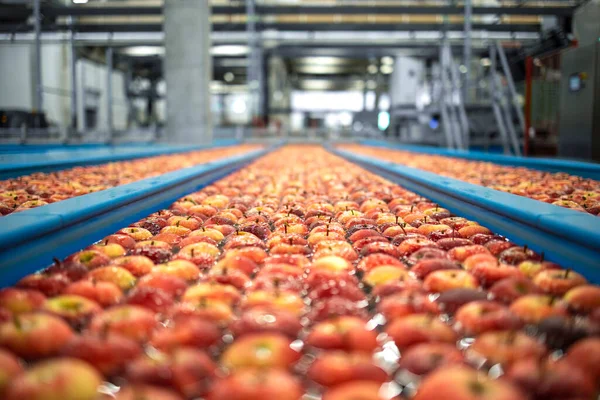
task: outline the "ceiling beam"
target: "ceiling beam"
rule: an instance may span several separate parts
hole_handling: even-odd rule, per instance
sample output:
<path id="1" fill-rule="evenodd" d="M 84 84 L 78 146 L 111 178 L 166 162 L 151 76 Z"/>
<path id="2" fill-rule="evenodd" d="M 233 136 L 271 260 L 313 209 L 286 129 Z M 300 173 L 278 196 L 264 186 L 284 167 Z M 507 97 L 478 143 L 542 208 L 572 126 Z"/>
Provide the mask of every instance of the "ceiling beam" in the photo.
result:
<path id="1" fill-rule="evenodd" d="M 267 30 L 286 31 L 308 31 L 312 32 L 323 31 L 375 31 L 392 32 L 439 31 L 445 29 L 449 31 L 463 31 L 463 24 L 450 24 L 446 25 L 434 23 L 379 24 L 375 23 L 340 23 L 336 24 L 324 23 L 263 23 L 257 23 L 257 29 L 263 31 Z M 45 32 L 66 31 L 85 32 L 163 32 L 162 24 L 145 23 L 111 24 L 100 24 L 80 23 L 75 25 L 65 24 L 43 24 L 41 29 Z M 505 32 L 540 32 L 542 26 L 538 24 L 493 24 L 475 23 L 471 26 L 473 31 Z M 20 33 L 33 31 L 33 24 L 1 24 L 0 33 Z M 246 25 L 242 23 L 214 23 L 212 31 L 229 32 L 238 32 L 246 30 Z"/>
<path id="2" fill-rule="evenodd" d="M 377 7 L 367 6 L 274 6 L 256 5 L 256 13 L 263 15 L 324 15 L 328 14 L 339 15 L 392 15 L 396 14 L 445 15 L 464 15 L 464 7 L 460 6 L 381 6 Z M 163 7 L 157 6 L 141 6 L 137 7 L 127 6 L 90 6 L 80 7 L 51 5 L 42 7 L 42 14 L 47 17 L 76 16 L 102 16 L 163 15 Z M 570 5 L 549 7 L 531 6 L 525 5 L 521 6 L 501 7 L 487 7 L 479 6 L 473 7 L 473 14 L 482 15 L 492 14 L 497 15 L 540 15 L 568 17 L 573 15 L 576 7 Z M 26 18 L 31 15 L 31 9 L 27 7 L 0 6 L 0 17 L 19 18 Z M 246 15 L 245 6 L 212 6 L 212 15 Z"/>

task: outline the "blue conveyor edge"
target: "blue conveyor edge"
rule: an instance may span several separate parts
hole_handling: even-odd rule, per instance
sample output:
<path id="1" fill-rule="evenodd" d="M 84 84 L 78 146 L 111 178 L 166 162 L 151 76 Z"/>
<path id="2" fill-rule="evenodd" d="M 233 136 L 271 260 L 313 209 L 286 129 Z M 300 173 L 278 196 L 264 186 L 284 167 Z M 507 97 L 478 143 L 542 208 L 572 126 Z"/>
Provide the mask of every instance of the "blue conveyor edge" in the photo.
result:
<path id="1" fill-rule="evenodd" d="M 78 166 L 93 165 L 161 155 L 165 155 L 205 149 L 235 145 L 241 143 L 236 140 L 217 140 L 208 145 L 193 146 L 189 145 L 171 145 L 161 144 L 145 145 L 135 145 L 98 146 L 53 148 L 24 151 L 20 153 L 6 154 L 0 154 L 0 179 L 6 179 L 38 172 L 50 172 Z"/>
<path id="2" fill-rule="evenodd" d="M 0 227 L 0 287 L 11 285 L 24 276 L 39 270 L 51 264 L 53 257 L 61 259 L 158 210 L 167 207 L 178 198 L 195 191 L 241 168 L 270 151 L 271 147 L 168 173 L 163 175 L 108 189 L 2 217 Z"/>
<path id="3" fill-rule="evenodd" d="M 422 153 L 461 158 L 469 160 L 489 162 L 504 165 L 529 168 L 543 171 L 554 172 L 564 172 L 569 174 L 597 180 L 600 180 L 600 164 L 569 160 L 541 158 L 530 158 L 480 152 L 448 149 L 425 146 L 399 144 L 380 140 L 374 140 L 370 139 L 357 142 L 362 145 Z"/>
<path id="4" fill-rule="evenodd" d="M 600 283 L 600 225 L 598 217 L 585 213 L 563 208 L 531 199 L 487 188 L 398 164 L 387 162 L 329 147 L 330 151 L 373 172 L 431 200 L 459 215 L 476 221 L 520 245 L 526 245 L 538 252 L 544 252 L 547 259 L 582 273 L 591 282 Z"/>

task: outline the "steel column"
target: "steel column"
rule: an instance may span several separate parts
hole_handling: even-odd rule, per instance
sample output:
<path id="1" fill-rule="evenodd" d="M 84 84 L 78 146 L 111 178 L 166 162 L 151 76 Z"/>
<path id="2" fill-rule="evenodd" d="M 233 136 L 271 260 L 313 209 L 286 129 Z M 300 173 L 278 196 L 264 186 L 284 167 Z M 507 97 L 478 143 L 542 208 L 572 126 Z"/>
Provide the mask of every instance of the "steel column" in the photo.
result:
<path id="1" fill-rule="evenodd" d="M 472 53 L 472 45 L 471 41 L 472 29 L 472 0 L 465 0 L 464 15 L 464 40 L 463 59 L 463 63 L 466 69 L 464 75 L 462 92 L 464 93 L 462 97 L 465 102 L 468 102 L 469 96 L 468 96 L 470 84 L 470 68 Z"/>
<path id="2" fill-rule="evenodd" d="M 33 3 L 34 28 L 35 34 L 34 57 L 34 69 L 35 89 L 35 93 L 33 107 L 34 111 L 38 112 L 42 112 L 43 106 L 43 90 L 42 83 L 41 60 L 41 30 L 42 32 L 41 23 L 41 0 L 34 0 Z"/>
<path id="3" fill-rule="evenodd" d="M 113 87 L 112 83 L 113 61 L 114 49 L 110 46 L 106 48 L 106 86 L 107 108 L 106 116 L 107 120 L 107 141 L 112 144 L 114 140 L 113 123 L 113 113 L 112 109 L 113 105 Z"/>

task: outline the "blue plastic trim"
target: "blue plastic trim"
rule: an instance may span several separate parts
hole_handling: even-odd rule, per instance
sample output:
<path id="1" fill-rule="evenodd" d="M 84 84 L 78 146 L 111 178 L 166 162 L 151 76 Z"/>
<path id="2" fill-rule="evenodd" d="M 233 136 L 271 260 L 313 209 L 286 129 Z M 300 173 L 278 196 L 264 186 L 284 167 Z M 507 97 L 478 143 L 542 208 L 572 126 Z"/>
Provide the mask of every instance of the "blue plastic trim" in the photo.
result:
<path id="1" fill-rule="evenodd" d="M 78 166 L 91 165 L 162 155 L 172 154 L 217 147 L 224 147 L 239 144 L 238 140 L 218 140 L 209 145 L 195 146 L 180 145 L 176 146 L 172 145 L 135 146 L 131 145 L 121 146 L 111 146 L 69 149 L 54 149 L 47 151 L 33 152 L 35 151 L 17 154 L 0 154 L 0 180 L 24 175 L 36 172 L 50 172 Z"/>
<path id="2" fill-rule="evenodd" d="M 541 158 L 529 158 L 487 153 L 475 151 L 470 151 L 446 149 L 434 147 L 410 145 L 397 144 L 379 140 L 362 140 L 358 143 L 369 146 L 382 147 L 390 149 L 405 150 L 405 151 L 439 155 L 466 159 L 470 160 L 490 162 L 505 165 L 524 167 L 543 171 L 556 172 L 565 172 L 570 174 L 598 180 L 600 180 L 600 164 L 589 163 L 585 162 L 568 160 Z"/>
<path id="3" fill-rule="evenodd" d="M 172 172 L 159 176 L 51 204 L 1 218 L 0 233 L 0 287 L 11 285 L 25 275 L 39 270 L 52 263 L 52 257 L 63 258 L 128 225 L 160 209 L 167 207 L 178 198 L 195 191 L 239 169 L 270 151 L 269 148 Z"/>
<path id="4" fill-rule="evenodd" d="M 586 276 L 591 282 L 600 283 L 600 220 L 595 216 L 480 186 L 394 163 L 384 162 L 338 149 L 329 148 L 331 152 L 347 159 L 435 202 L 457 214 L 472 219 L 509 238 L 520 245 L 527 245 L 535 251 L 544 252 L 547 259 L 572 268 Z"/>

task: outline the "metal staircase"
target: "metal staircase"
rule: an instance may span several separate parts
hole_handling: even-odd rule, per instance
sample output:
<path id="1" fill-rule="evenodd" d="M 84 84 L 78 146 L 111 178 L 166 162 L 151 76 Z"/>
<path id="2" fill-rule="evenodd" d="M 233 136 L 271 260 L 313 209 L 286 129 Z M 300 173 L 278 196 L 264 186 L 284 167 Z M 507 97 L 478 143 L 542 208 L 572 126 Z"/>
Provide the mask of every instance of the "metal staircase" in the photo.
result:
<path id="1" fill-rule="evenodd" d="M 505 154 L 521 155 L 520 138 L 525 129 L 525 125 L 523 111 L 517 99 L 517 94 L 513 78 L 508 63 L 505 52 L 500 43 L 496 41 L 490 47 L 490 60 L 491 62 L 488 76 L 491 101 L 495 119 L 497 124 Z M 503 84 L 497 69 L 500 69 L 507 83 Z"/>
<path id="2" fill-rule="evenodd" d="M 439 106 L 445 138 L 448 148 L 463 149 L 468 149 L 470 131 L 460 84 L 458 67 L 452 56 L 449 43 L 445 40 L 440 49 L 440 62 L 441 90 L 439 100 Z"/>

